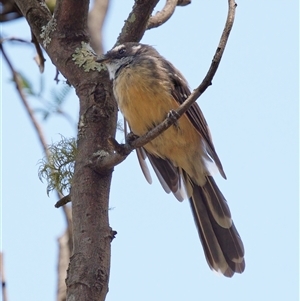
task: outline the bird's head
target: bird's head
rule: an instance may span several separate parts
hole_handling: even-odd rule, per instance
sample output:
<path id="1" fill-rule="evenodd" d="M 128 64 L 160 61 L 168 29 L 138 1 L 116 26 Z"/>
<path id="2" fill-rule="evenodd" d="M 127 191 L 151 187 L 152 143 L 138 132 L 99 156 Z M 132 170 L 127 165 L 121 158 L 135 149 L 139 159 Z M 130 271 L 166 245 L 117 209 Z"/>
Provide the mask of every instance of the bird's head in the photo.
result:
<path id="1" fill-rule="evenodd" d="M 99 56 L 96 62 L 104 64 L 107 68 L 111 79 L 115 79 L 116 76 L 121 69 L 126 66 L 132 63 L 136 59 L 144 55 L 148 55 L 152 56 L 157 54 L 156 50 L 152 47 L 148 45 L 137 43 L 131 42 L 121 44 L 115 47 L 102 56 Z"/>

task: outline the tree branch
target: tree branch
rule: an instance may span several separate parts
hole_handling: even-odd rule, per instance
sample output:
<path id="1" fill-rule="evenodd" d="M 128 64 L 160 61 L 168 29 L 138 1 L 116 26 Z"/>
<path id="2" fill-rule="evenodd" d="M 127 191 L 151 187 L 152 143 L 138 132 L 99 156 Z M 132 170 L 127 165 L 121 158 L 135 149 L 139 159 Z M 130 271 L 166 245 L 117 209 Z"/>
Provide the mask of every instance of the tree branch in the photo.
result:
<path id="1" fill-rule="evenodd" d="M 68 195 L 62 197 L 56 202 L 55 207 L 57 208 L 62 207 L 68 203 L 71 202 L 71 197 L 68 193 Z"/>
<path id="2" fill-rule="evenodd" d="M 93 6 L 89 13 L 88 18 L 88 26 L 91 38 L 91 46 L 93 49 L 98 55 L 103 53 L 102 36 L 102 29 L 105 18 L 108 8 L 109 4 L 109 0 L 94 0 Z"/>
<path id="3" fill-rule="evenodd" d="M 85 0 L 80 2 L 73 0 L 58 0 L 53 17 L 41 3 L 35 0 L 15 0 L 26 18 L 39 43 L 43 46 L 53 63 L 57 68 L 75 88 L 80 101 L 80 117 L 78 139 L 78 149 L 71 191 L 73 223 L 73 253 L 71 257 L 66 281 L 67 287 L 67 300 L 79 300 L 83 301 L 98 300 L 104 300 L 108 290 L 108 283 L 110 271 L 111 231 L 108 220 L 108 207 L 112 170 L 101 176 L 91 169 L 86 167 L 85 160 L 100 147 L 111 152 L 107 137 L 115 135 L 117 119 L 117 107 L 107 88 L 110 84 L 106 72 L 93 64 L 92 59 L 94 55 L 87 42 L 89 41 L 87 25 L 88 5 L 89 1 Z"/>
<path id="4" fill-rule="evenodd" d="M 137 139 L 125 144 L 120 144 L 112 138 L 110 138 L 110 142 L 114 147 L 115 151 L 113 154 L 104 156 L 98 156 L 96 161 L 90 161 L 89 164 L 98 171 L 111 168 L 124 161 L 130 152 L 135 149 L 143 146 L 155 138 L 177 121 L 189 108 L 204 92 L 212 83 L 213 78 L 217 70 L 223 55 L 234 21 L 236 4 L 234 0 L 228 0 L 228 11 L 226 23 L 216 51 L 209 69 L 206 75 L 201 83 L 179 107 L 177 110 L 172 111 L 166 119 L 152 130 Z"/>
<path id="5" fill-rule="evenodd" d="M 23 91 L 21 82 L 20 81 L 20 75 L 16 72 L 3 47 L 2 43 L 0 43 L 0 50 L 2 51 L 4 59 L 6 62 L 12 74 L 13 80 L 15 82 L 17 91 L 24 106 L 27 113 L 28 113 L 30 121 L 31 121 L 34 128 L 38 136 L 38 138 L 45 153 L 48 158 L 49 153 L 46 140 L 43 133 L 39 123 L 36 118 L 32 109 L 31 108 Z"/>
<path id="6" fill-rule="evenodd" d="M 167 0 L 165 5 L 163 9 L 155 14 L 155 15 L 150 17 L 147 26 L 147 30 L 158 27 L 168 21 L 169 19 L 173 14 L 175 10 L 178 0 Z"/>
<path id="7" fill-rule="evenodd" d="M 57 273 L 57 293 L 56 300 L 59 301 L 65 301 L 66 299 L 66 287 L 65 280 L 67 275 L 66 275 L 69 262 L 69 257 L 70 259 L 71 253 L 69 248 L 68 241 L 73 238 L 69 236 L 68 229 L 66 229 L 64 233 L 57 240 L 59 248 L 58 256 Z"/>
<path id="8" fill-rule="evenodd" d="M 74 54 L 79 55 L 84 53 L 83 58 L 87 58 L 88 49 L 81 46 L 90 39 L 87 34 L 87 27 L 88 1 L 84 0 L 80 2 L 73 0 L 58 0 L 53 18 L 42 0 L 15 0 L 29 24 L 38 41 L 46 50 L 53 63 L 75 88 L 80 101 L 80 117 L 78 139 L 78 154 L 76 161 L 71 193 L 73 209 L 74 244 L 66 282 L 68 291 L 67 301 L 78 300 L 84 301 L 95 300 L 104 300 L 108 290 L 108 283 L 110 268 L 110 245 L 112 237 L 112 232 L 108 222 L 108 206 L 112 169 L 102 169 L 100 173 L 96 173 L 86 164 L 86 160 L 101 147 L 103 154 L 114 152 L 108 137 L 114 137 L 116 128 L 117 112 L 116 103 L 112 100 L 109 80 L 107 74 L 98 69 L 88 61 L 76 61 Z M 142 38 L 150 15 L 159 0 L 136 0 L 132 11 L 122 30 L 117 42 L 138 41 Z M 132 150 L 142 142 L 142 137 L 124 147 Z M 218 67 L 218 58 L 216 54 L 214 66 Z M 162 132 L 156 132 L 148 141 Z M 208 87 L 203 87 L 202 93 Z M 218 52 L 222 53 L 222 49 L 218 49 Z M 212 82 L 210 78 L 207 86 Z M 124 156 L 120 156 L 123 161 Z M 212 67 L 212 76 L 214 75 Z"/>
<path id="9" fill-rule="evenodd" d="M 0 44 L 0 48 L 3 54 L 3 56 L 8 65 L 13 77 L 14 83 L 15 81 L 17 91 L 24 106 L 27 113 L 28 113 L 30 121 L 31 121 L 38 136 L 38 139 L 49 162 L 49 154 L 48 145 L 45 137 L 41 127 L 37 119 L 36 118 L 34 113 L 30 106 L 28 101 L 23 91 L 21 82 L 20 81 L 20 77 L 18 73 L 14 68 L 6 53 L 3 48 L 2 41 Z M 72 251 L 72 223 L 70 209 L 65 206 L 64 205 L 63 210 L 66 219 L 67 229 L 64 235 L 66 238 L 68 234 L 69 241 L 67 246 L 69 249 L 67 253 L 67 251 L 59 253 L 59 263 L 60 271 L 58 279 L 58 287 L 59 294 L 60 298 L 66 290 L 65 285 L 65 277 L 62 279 L 60 278 L 63 273 L 61 270 L 62 263 L 69 262 L 69 255 Z M 59 199 L 64 198 L 57 190 L 57 195 Z M 23 40 L 15 39 L 13 40 L 30 43 Z M 66 257 L 63 258 L 62 256 L 68 256 Z M 64 274 L 65 276 L 66 269 Z"/>
<path id="10" fill-rule="evenodd" d="M 31 41 L 34 45 L 36 49 L 37 53 L 35 60 L 39 67 L 41 73 L 45 72 L 44 71 L 44 62 L 46 61 L 43 54 L 42 50 L 39 43 L 38 42 L 35 35 L 34 35 L 32 31 L 31 30 L 32 39 Z"/>
<path id="11" fill-rule="evenodd" d="M 49 10 L 45 4 L 44 1 L 40 0 L 41 1 L 31 0 L 24 1 L 20 0 L 15 0 L 16 3 L 23 15 L 29 23 L 34 35 L 35 35 L 39 43 L 42 44 L 42 40 L 40 36 L 42 28 L 47 25 L 47 24 L 51 19 L 52 16 Z"/>
<path id="12" fill-rule="evenodd" d="M 154 8 L 159 0 L 150 0 L 146 1 L 142 0 L 135 0 L 135 3 L 131 12 L 124 25 L 115 45 L 121 44 L 125 42 L 139 42 L 142 38 L 146 29 L 149 18 Z"/>
<path id="13" fill-rule="evenodd" d="M 184 6 L 188 5 L 193 1 L 189 0 L 178 0 L 177 6 Z"/>
<path id="14" fill-rule="evenodd" d="M 71 207 L 67 206 L 63 206 L 64 215 L 65 215 L 68 227 L 64 233 L 59 237 L 58 242 L 59 246 L 58 263 L 58 268 L 57 289 L 57 301 L 66 301 L 66 285 L 65 280 L 70 257 L 73 251 L 72 219 Z"/>
<path id="15" fill-rule="evenodd" d="M 87 24 L 89 4 L 89 0 L 80 0 L 80 6 L 77 0 L 57 0 L 56 5 L 54 11 L 53 17 L 56 21 L 56 30 L 52 33 L 60 38 L 69 40 L 73 42 L 79 40 L 81 41 L 86 39 L 87 35 Z"/>

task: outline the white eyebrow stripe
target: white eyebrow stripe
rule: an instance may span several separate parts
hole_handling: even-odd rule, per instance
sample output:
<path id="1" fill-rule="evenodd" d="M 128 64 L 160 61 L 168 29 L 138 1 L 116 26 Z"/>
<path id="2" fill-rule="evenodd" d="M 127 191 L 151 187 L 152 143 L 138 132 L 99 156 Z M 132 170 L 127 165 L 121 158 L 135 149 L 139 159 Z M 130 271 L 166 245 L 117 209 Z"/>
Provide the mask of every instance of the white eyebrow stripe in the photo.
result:
<path id="1" fill-rule="evenodd" d="M 116 50 L 117 51 L 125 47 L 125 45 L 123 44 L 121 44 L 117 46 L 112 50 Z"/>
<path id="2" fill-rule="evenodd" d="M 132 48 L 135 52 L 141 48 L 141 45 L 135 45 L 137 46 L 133 46 Z"/>

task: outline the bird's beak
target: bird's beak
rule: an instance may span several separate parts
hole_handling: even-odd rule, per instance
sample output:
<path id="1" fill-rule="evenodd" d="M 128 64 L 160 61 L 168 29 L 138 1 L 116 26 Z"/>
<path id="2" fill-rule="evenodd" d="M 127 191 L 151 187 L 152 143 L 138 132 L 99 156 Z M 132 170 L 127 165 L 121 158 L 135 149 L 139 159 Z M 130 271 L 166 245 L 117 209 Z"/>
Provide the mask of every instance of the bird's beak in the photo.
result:
<path id="1" fill-rule="evenodd" d="M 104 63 L 110 59 L 104 54 L 102 55 L 100 55 L 96 60 L 97 63 Z"/>

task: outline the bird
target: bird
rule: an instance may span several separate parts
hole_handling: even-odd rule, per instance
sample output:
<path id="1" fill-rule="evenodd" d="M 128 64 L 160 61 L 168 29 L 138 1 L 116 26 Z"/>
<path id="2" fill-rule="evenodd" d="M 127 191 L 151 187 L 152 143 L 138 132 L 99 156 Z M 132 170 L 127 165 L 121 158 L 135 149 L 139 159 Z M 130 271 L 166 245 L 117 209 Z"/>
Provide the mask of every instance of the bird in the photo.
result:
<path id="1" fill-rule="evenodd" d="M 245 270 L 244 247 L 241 238 L 232 220 L 230 210 L 226 200 L 213 178 L 211 165 L 226 179 L 225 173 L 212 141 L 211 134 L 204 116 L 198 104 L 194 102 L 188 110 L 170 127 L 158 136 L 137 150 L 138 157 L 143 173 L 150 184 L 151 178 L 145 159 L 148 159 L 166 193 L 172 192 L 180 202 L 185 198 L 189 199 L 192 212 L 207 262 L 210 268 L 227 277 L 231 277 L 236 273 L 241 273 Z M 97 57 L 96 61 L 106 66 L 113 85 L 113 92 L 119 108 L 128 124 L 132 133 L 137 136 L 142 136 L 159 124 L 183 103 L 191 93 L 187 81 L 181 73 L 174 65 L 158 53 L 156 49 L 149 45 L 133 42 L 127 42 L 116 46 L 106 53 Z"/>

